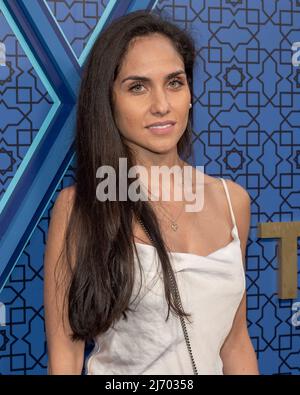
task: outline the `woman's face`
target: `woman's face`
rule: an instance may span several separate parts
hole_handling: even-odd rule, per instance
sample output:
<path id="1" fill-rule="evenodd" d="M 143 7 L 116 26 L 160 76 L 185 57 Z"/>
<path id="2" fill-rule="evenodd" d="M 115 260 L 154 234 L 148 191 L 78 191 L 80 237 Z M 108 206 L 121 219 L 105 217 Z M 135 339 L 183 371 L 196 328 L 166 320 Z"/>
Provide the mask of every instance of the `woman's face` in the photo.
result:
<path id="1" fill-rule="evenodd" d="M 159 34 L 153 34 L 147 37 L 138 37 L 132 42 L 128 51 L 124 58 L 118 75 L 114 83 L 113 90 L 114 115 L 116 124 L 120 132 L 125 139 L 127 144 L 138 151 L 145 150 L 160 154 L 177 151 L 177 144 L 186 128 L 188 120 L 191 98 L 183 61 L 178 53 L 174 48 L 169 39 Z M 176 122 L 169 132 L 159 135 L 157 131 L 146 126 L 155 123 L 169 121 Z M 178 71 L 177 75 L 169 76 L 170 74 Z M 143 81 L 142 77 L 148 79 Z"/>

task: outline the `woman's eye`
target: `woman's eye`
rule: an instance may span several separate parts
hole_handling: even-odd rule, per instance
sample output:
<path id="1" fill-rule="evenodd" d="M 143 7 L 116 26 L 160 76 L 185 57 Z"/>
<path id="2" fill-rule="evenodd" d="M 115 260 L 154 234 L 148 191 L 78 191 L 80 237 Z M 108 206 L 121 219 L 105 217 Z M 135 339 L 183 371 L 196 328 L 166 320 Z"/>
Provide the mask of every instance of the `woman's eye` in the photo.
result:
<path id="1" fill-rule="evenodd" d="M 180 86 L 184 84 L 179 80 L 177 79 L 175 80 L 173 80 L 169 83 L 178 83 L 179 85 Z"/>
<path id="2" fill-rule="evenodd" d="M 138 88 L 144 85 L 140 84 L 137 84 L 133 86 L 128 90 L 135 92 L 140 92 L 139 90 L 137 91 L 134 89 L 137 88 Z"/>
<path id="3" fill-rule="evenodd" d="M 139 88 L 145 86 L 142 84 L 137 84 L 133 86 L 128 90 L 138 93 L 142 91 L 140 89 L 136 90 L 136 88 Z M 170 84 L 174 84 L 175 83 L 179 84 L 179 86 L 183 85 L 183 81 L 182 83 L 179 79 L 175 79 L 175 80 L 170 81 Z"/>

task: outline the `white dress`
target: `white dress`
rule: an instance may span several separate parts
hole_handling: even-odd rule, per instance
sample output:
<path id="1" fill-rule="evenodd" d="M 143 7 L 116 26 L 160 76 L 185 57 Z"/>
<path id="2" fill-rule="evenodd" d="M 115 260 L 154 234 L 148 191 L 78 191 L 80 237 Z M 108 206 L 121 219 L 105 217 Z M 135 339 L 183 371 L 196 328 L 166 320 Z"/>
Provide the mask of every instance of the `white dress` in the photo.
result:
<path id="1" fill-rule="evenodd" d="M 127 313 L 128 320 L 121 319 L 117 322 L 114 328 L 110 328 L 106 333 L 95 338 L 95 347 L 85 361 L 85 374 L 90 375 L 108 374 L 119 375 L 186 375 L 193 374 L 192 366 L 179 318 L 170 312 L 168 321 L 164 321 L 167 315 L 167 303 L 165 299 L 162 278 L 162 274 L 157 273 L 159 260 L 156 250 L 152 245 L 135 243 L 143 266 L 143 287 L 136 301 L 132 301 L 138 290 L 140 274 L 138 269 L 136 282 L 131 300 L 136 311 Z M 185 319 L 194 358 L 199 374 L 222 375 L 224 370 L 220 356 L 220 350 L 232 326 L 234 318 L 245 290 L 245 275 L 238 231 L 225 179 L 221 179 L 223 183 L 229 205 L 233 226 L 231 233 L 233 238 L 229 244 L 205 256 L 188 253 L 174 252 L 170 253 L 171 262 L 173 266 L 184 310 L 192 314 L 190 323 Z"/>

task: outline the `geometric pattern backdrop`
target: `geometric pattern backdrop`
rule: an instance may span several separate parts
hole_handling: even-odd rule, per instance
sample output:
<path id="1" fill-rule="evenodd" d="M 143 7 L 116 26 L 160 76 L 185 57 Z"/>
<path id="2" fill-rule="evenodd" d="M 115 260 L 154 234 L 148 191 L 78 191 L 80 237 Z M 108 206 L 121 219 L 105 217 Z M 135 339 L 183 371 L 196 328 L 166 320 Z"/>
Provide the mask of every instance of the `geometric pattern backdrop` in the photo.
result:
<path id="1" fill-rule="evenodd" d="M 138 1 L 96 0 L 92 1 L 52 0 L 0 0 L 0 42 L 6 45 L 6 66 L 0 66 L 0 300 L 5 306 L 5 325 L 0 326 L 0 374 L 46 374 L 47 361 L 43 301 L 43 258 L 50 216 L 58 191 L 74 182 L 74 149 L 73 145 L 75 105 L 82 67 L 93 42 L 105 25 L 118 16 L 140 9 L 154 8 L 191 33 L 198 49 L 195 71 L 193 106 L 194 122 L 193 142 L 197 165 L 203 165 L 207 174 L 232 179 L 247 189 L 251 197 L 251 226 L 247 249 L 247 312 L 249 331 L 258 357 L 260 372 L 264 374 L 300 374 L 300 326 L 291 324 L 297 300 L 279 300 L 277 289 L 278 265 L 278 241 L 274 239 L 261 239 L 257 237 L 257 223 L 262 222 L 300 221 L 300 68 L 292 65 L 292 44 L 300 40 L 300 0 L 261 1 L 257 0 L 178 0 Z M 300 247 L 298 238 L 298 264 Z"/>

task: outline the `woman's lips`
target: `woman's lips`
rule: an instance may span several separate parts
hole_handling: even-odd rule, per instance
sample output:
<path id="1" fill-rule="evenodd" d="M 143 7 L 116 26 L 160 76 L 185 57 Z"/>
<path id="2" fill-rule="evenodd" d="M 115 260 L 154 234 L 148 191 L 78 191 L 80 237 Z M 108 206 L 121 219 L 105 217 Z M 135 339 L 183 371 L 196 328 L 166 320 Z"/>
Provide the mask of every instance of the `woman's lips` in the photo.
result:
<path id="1" fill-rule="evenodd" d="M 154 127 L 150 127 L 146 128 L 149 129 L 153 134 L 157 134 L 161 135 L 162 134 L 166 134 L 170 133 L 174 130 L 175 124 L 171 124 L 167 125 L 159 127 L 158 126 Z"/>

